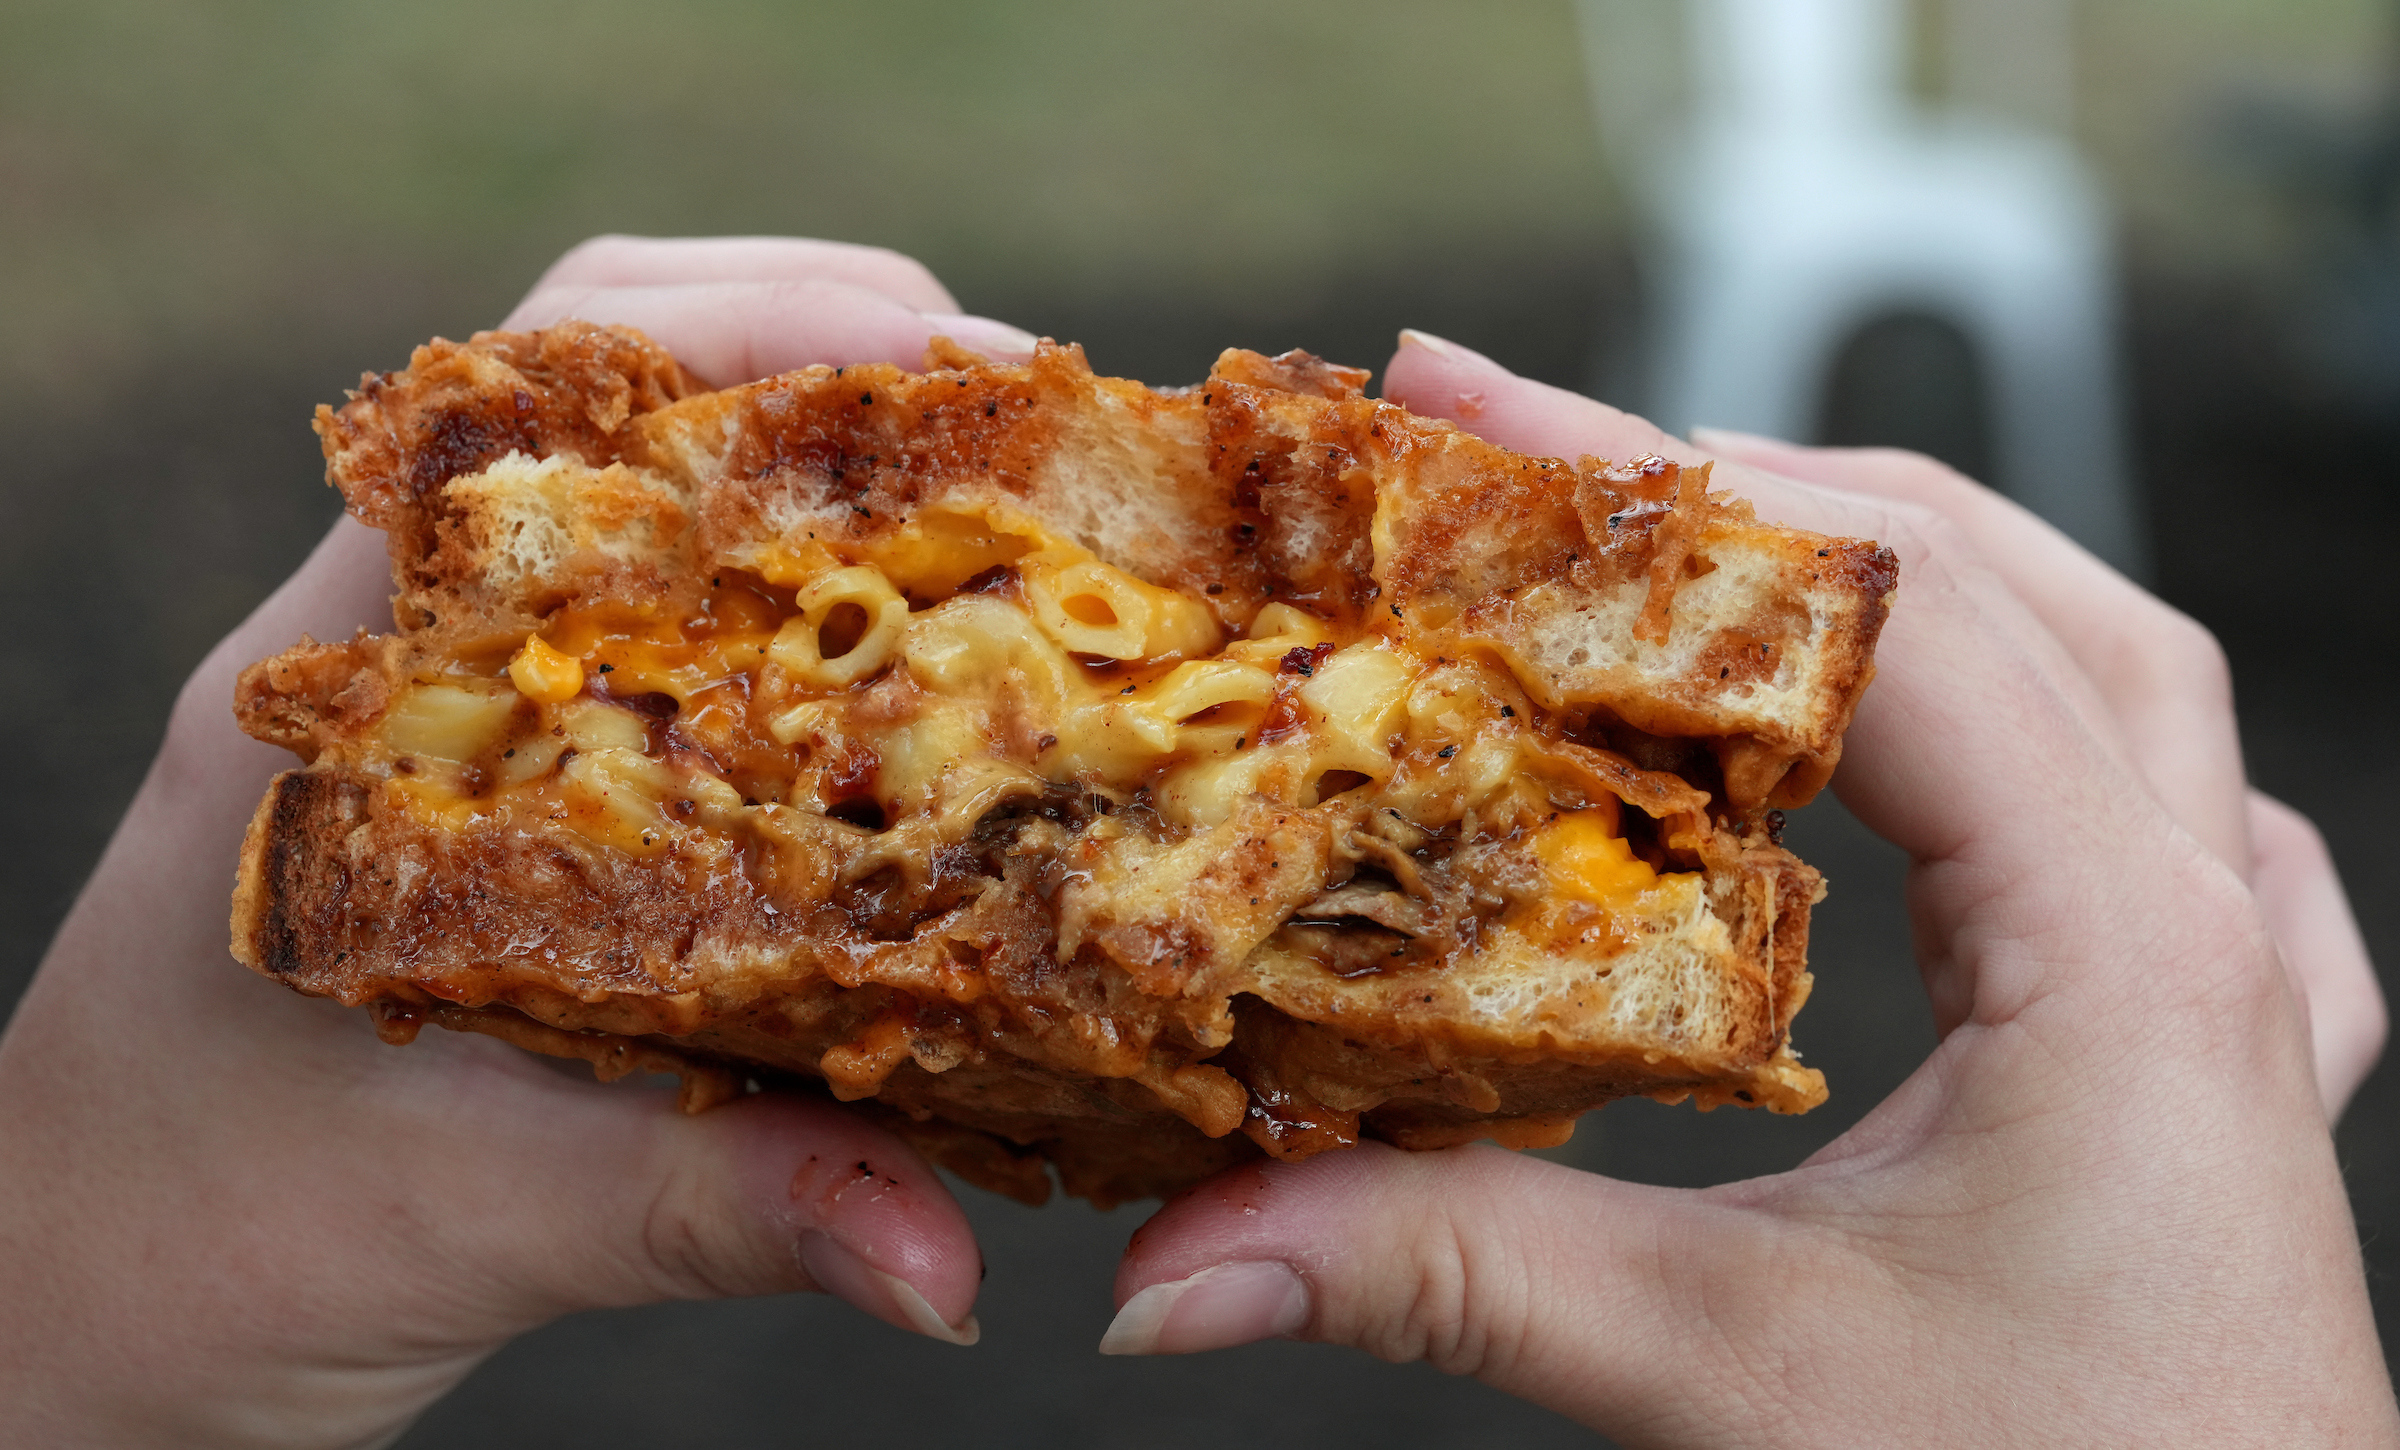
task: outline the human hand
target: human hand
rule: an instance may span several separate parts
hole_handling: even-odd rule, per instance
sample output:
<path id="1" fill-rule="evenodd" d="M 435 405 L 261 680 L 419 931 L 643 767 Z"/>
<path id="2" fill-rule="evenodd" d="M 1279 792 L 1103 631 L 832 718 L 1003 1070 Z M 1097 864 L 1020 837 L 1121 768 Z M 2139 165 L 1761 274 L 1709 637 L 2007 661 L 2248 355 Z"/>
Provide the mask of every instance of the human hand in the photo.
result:
<path id="1" fill-rule="evenodd" d="M 1524 452 L 1723 459 L 1714 480 L 1781 522 L 1889 543 L 1902 557 L 1902 586 L 1835 787 L 1861 820 L 1911 853 L 1908 900 L 1941 1043 L 1920 1069 L 1851 1131 L 1792 1172 L 1695 1192 L 1627 1184 L 1481 1146 L 1418 1156 L 1380 1147 L 1236 1170 L 1170 1203 L 1136 1235 L 1119 1273 L 1111 1352 L 1184 1352 L 1290 1334 L 1471 1374 L 1640 1446 L 2391 1442 L 2400 1433 L 2327 1125 L 2381 1049 L 2383 1006 L 2321 843 L 2297 816 L 2245 788 L 2222 658 L 2206 635 L 2015 507 L 1919 458 L 1820 451 L 1715 433 L 1684 444 L 1607 407 L 1517 378 L 1461 348 L 1410 335 L 1390 367 L 1386 395 Z"/>
<path id="2" fill-rule="evenodd" d="M 309 633 L 338 639 L 360 624 L 388 628 L 390 583 L 380 537 L 345 518 L 293 578 L 209 656 L 180 694 L 159 758 L 0 1042 L 0 1442 L 13 1444 L 324 1446 L 382 1443 L 510 1336 L 571 1311 L 669 1298 L 826 1290 L 897 1326 L 968 1343 L 981 1262 L 963 1215 L 928 1166 L 895 1139 L 828 1103 L 761 1095 L 688 1119 L 667 1092 L 600 1086 L 486 1038 L 429 1032 L 405 1052 L 379 1044 L 364 1014 L 299 996 L 239 968 L 227 954 L 228 900 L 242 831 L 270 776 L 294 762 L 236 731 L 231 709 L 235 673 Z M 606 238 L 563 258 L 508 320 L 524 328 L 568 317 L 638 324 L 717 385 L 815 362 L 917 361 L 935 332 L 996 356 L 1024 356 L 1033 340 L 1003 325 L 965 316 L 921 266 L 875 249 L 775 240 L 667 244 Z"/>

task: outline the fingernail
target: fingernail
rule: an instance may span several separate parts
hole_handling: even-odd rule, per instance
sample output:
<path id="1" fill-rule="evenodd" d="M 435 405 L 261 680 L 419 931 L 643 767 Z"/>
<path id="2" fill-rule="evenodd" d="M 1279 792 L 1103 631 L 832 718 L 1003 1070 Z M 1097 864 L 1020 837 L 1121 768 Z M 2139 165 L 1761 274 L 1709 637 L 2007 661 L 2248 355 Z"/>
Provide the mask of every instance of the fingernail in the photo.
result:
<path id="1" fill-rule="evenodd" d="M 801 1236 L 798 1253 L 804 1268 L 820 1287 L 856 1308 L 886 1322 L 939 1341 L 963 1346 L 975 1344 L 981 1335 L 978 1322 L 971 1313 L 954 1326 L 943 1320 L 920 1291 L 899 1277 L 877 1270 L 825 1233 L 812 1231 Z"/>
<path id="2" fill-rule="evenodd" d="M 924 314 L 937 334 L 946 335 L 961 345 L 996 359 L 1023 359 L 1032 357 L 1040 340 L 1035 335 L 996 320 L 967 314 Z"/>
<path id="3" fill-rule="evenodd" d="M 1287 1265 L 1277 1262 L 1236 1262 L 1207 1269 L 1181 1280 L 1149 1286 L 1135 1295 L 1120 1309 L 1100 1342 L 1099 1353 L 1110 1355 L 1182 1354 L 1229 1347 L 1289 1334 L 1307 1322 L 1309 1307 L 1306 1285 Z"/>

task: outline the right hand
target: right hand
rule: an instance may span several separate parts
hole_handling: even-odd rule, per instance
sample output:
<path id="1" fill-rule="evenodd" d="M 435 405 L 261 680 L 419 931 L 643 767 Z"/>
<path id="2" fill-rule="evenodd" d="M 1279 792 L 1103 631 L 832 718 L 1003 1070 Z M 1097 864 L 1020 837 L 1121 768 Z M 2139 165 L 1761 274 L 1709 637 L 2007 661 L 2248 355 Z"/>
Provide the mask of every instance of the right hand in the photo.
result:
<path id="1" fill-rule="evenodd" d="M 1573 1416 L 1631 1446 L 2393 1444 L 2400 1432 L 2327 1125 L 2380 1050 L 2384 1008 L 2321 845 L 2298 819 L 2245 787 L 2222 657 L 2204 633 L 2020 510 L 1919 458 L 1826 452 L 1716 434 L 1686 444 L 1605 406 L 1518 378 L 1459 347 L 1415 337 L 1393 362 L 1385 393 L 1524 453 L 1727 459 L 1713 480 L 1779 522 L 1891 544 L 1903 560 L 1899 594 L 1834 787 L 1862 822 L 1910 852 L 1909 905 L 1941 1044 L 1894 1094 L 1796 1171 L 1694 1192 L 1619 1182 L 1481 1146 L 1414 1155 L 1378 1146 L 1233 1170 L 1173 1201 L 1137 1233 L 1119 1273 L 1120 1314 L 1103 1348 L 1125 1353 L 1189 1353 L 1281 1334 L 1434 1363 Z"/>

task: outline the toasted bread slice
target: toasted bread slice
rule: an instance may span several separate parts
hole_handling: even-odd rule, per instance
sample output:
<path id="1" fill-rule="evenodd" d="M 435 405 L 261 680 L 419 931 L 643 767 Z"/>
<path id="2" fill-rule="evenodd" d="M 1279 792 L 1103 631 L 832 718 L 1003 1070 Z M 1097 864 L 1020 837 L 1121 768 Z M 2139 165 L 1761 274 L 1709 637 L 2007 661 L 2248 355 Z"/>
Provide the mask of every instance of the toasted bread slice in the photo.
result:
<path id="1" fill-rule="evenodd" d="M 243 676 L 241 723 L 307 762 L 276 781 L 250 828 L 233 912 L 234 955 L 298 990 L 373 1007 L 395 1041 L 429 1021 L 592 1061 L 602 1073 L 677 1070 L 695 1109 L 767 1078 L 813 1078 L 873 1110 L 969 1180 L 1037 1202 L 1054 1164 L 1068 1191 L 1103 1203 L 1166 1192 L 1258 1152 L 1293 1159 L 1374 1136 L 1406 1147 L 1562 1141 L 1577 1113 L 1627 1093 L 1806 1110 L 1825 1088 L 1789 1051 L 1819 877 L 1777 845 L 1778 808 L 1805 802 L 1835 764 L 1896 576 L 1887 550 L 1768 526 L 1672 462 L 1527 459 L 1362 394 L 1366 374 L 1306 357 L 1227 352 L 1203 385 L 1170 393 L 1092 374 L 1078 349 L 1045 344 L 1028 366 L 993 366 L 938 343 L 924 370 L 819 367 L 712 393 L 631 330 L 573 325 L 430 346 L 318 418 L 333 484 L 392 541 L 396 632 L 295 648 Z"/>

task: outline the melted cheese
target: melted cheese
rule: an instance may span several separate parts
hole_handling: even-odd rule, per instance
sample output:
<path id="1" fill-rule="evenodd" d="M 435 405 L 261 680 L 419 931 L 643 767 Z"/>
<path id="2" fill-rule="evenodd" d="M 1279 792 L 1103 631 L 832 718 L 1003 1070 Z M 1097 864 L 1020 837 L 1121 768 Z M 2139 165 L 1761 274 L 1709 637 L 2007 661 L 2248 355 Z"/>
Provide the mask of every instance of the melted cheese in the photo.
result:
<path id="1" fill-rule="evenodd" d="M 1558 940 L 1621 940 L 1615 918 L 1643 913 L 1699 877 L 1656 872 L 1623 838 L 1614 797 L 1559 812 L 1526 776 L 1530 704 L 1499 661 L 1427 660 L 1379 634 L 1349 635 L 1289 604 L 1270 603 L 1231 641 L 1202 600 L 1138 579 L 1020 517 L 932 512 L 852 558 L 815 543 L 746 558 L 755 571 L 721 570 L 696 613 L 604 603 L 563 608 L 486 677 L 418 684 L 401 696 L 383 723 L 383 747 L 414 762 L 394 784 L 417 810 L 453 826 L 491 810 L 538 817 L 637 858 L 743 832 L 788 844 L 793 822 L 813 819 L 861 844 L 842 872 L 850 880 L 882 863 L 914 872 L 1008 798 L 1071 785 L 1147 800 L 1168 829 L 1205 833 L 1253 798 L 1304 810 L 1347 795 L 1424 830 L 1440 830 L 1479 810 L 1549 821 L 1528 838 L 1541 889 L 1511 917 Z"/>
<path id="2" fill-rule="evenodd" d="M 1612 909 L 1625 909 L 1634 906 L 1642 894 L 1658 886 L 1661 875 L 1637 855 L 1620 833 L 1619 807 L 1613 799 L 1604 806 L 1564 813 L 1532 838 L 1530 849 L 1543 868 L 1553 892 Z"/>

